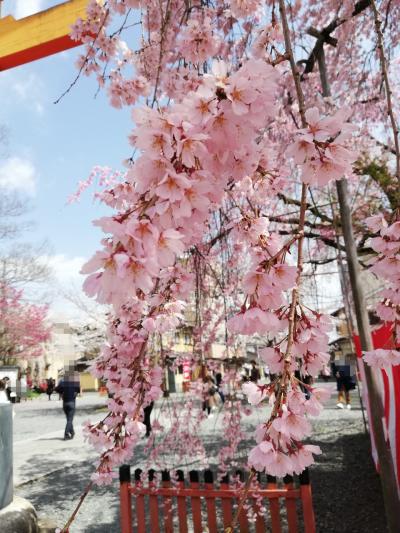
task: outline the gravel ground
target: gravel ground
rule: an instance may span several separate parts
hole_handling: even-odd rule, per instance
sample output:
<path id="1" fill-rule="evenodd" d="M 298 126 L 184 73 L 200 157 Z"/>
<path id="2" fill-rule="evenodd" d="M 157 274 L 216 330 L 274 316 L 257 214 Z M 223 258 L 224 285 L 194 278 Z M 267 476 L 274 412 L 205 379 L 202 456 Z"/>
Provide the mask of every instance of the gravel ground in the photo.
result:
<path id="1" fill-rule="evenodd" d="M 311 468 L 311 475 L 314 504 L 318 533 L 385 533 L 384 512 L 378 476 L 375 472 L 370 454 L 369 436 L 365 434 L 359 403 L 354 398 L 352 411 L 337 409 L 333 398 L 321 416 L 313 421 L 314 431 L 312 442 L 320 445 L 324 454 L 318 457 L 318 463 Z M 16 494 L 29 499 L 41 515 L 51 518 L 60 525 L 65 522 L 88 481 L 93 470 L 92 462 L 80 461 L 78 456 L 76 463 L 16 489 Z M 118 483 L 114 483 L 112 487 L 96 487 L 86 499 L 71 529 L 71 533 L 116 533 L 120 532 L 119 523 Z M 215 428 L 218 424 L 217 419 L 213 418 L 205 423 L 204 436 L 208 450 L 215 450 L 220 439 Z M 259 415 L 255 414 L 247 420 L 246 427 L 250 435 Z M 143 444 L 137 451 L 138 461 L 144 458 Z M 253 443 L 249 439 L 248 446 Z"/>
<path id="2" fill-rule="evenodd" d="M 321 420 L 314 422 L 315 431 L 313 441 L 319 444 L 324 453 L 318 457 L 318 462 L 311 470 L 311 478 L 318 533 L 383 533 L 387 532 L 379 477 L 376 471 L 371 457 L 369 436 L 365 432 L 360 408 L 355 408 L 350 412 L 338 410 L 334 405 L 326 409 Z"/>

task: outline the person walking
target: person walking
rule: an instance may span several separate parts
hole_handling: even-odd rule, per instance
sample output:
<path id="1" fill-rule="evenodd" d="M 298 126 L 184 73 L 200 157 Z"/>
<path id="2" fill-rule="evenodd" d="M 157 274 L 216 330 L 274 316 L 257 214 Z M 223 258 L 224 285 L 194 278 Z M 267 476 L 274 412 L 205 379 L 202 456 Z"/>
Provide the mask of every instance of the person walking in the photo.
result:
<path id="1" fill-rule="evenodd" d="M 250 381 L 256 383 L 258 382 L 261 376 L 260 377 L 260 372 L 256 362 L 254 359 L 251 363 L 252 367 L 250 373 Z"/>
<path id="2" fill-rule="evenodd" d="M 222 382 L 223 380 L 221 372 L 217 372 L 215 376 L 215 380 L 216 384 L 217 392 L 219 395 L 222 403 L 226 402 L 225 401 L 225 395 L 223 389 L 223 384 Z"/>
<path id="3" fill-rule="evenodd" d="M 72 440 L 75 434 L 73 426 L 73 421 L 76 405 L 76 398 L 80 391 L 79 377 L 76 372 L 67 371 L 55 390 L 59 393 L 62 398 L 63 404 L 63 409 L 67 419 L 64 435 L 64 440 Z"/>
<path id="4" fill-rule="evenodd" d="M 215 407 L 215 398 L 214 398 L 216 391 L 215 383 L 210 375 L 208 375 L 203 378 L 203 408 L 202 406 L 203 411 L 206 411 L 208 416 L 211 416 L 211 412 Z"/>
<path id="5" fill-rule="evenodd" d="M 51 396 L 55 389 L 55 381 L 53 378 L 49 378 L 46 380 L 47 384 L 46 394 L 48 395 L 48 399 L 49 401 L 51 400 Z"/>
<path id="6" fill-rule="evenodd" d="M 0 379 L 0 404 L 7 404 L 9 403 L 9 399 L 6 390 L 6 385 L 4 380 L 2 379 Z"/>
<path id="7" fill-rule="evenodd" d="M 12 391 L 10 379 L 8 376 L 5 376 L 2 381 L 3 381 L 5 389 L 6 394 L 9 402 L 12 402 L 11 398 L 12 396 Z"/>
<path id="8" fill-rule="evenodd" d="M 332 364 L 333 367 L 337 385 L 338 399 L 337 408 L 343 409 L 345 405 L 348 410 L 352 409 L 351 408 L 351 403 L 350 392 L 354 387 L 352 378 L 350 374 L 350 365 L 338 365 Z"/>
<path id="9" fill-rule="evenodd" d="M 144 420 L 143 422 L 146 427 L 146 432 L 145 436 L 148 437 L 150 436 L 152 430 L 151 421 L 151 413 L 153 409 L 154 405 L 154 401 L 153 401 L 145 407 L 144 408 Z"/>

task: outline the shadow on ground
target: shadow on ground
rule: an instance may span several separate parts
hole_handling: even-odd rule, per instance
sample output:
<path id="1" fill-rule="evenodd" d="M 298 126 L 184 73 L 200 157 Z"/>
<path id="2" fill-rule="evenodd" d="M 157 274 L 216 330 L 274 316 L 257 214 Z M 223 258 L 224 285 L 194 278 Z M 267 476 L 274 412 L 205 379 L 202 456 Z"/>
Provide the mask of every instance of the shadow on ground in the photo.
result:
<path id="1" fill-rule="evenodd" d="M 323 455 L 319 456 L 317 465 L 312 468 L 312 482 L 313 498 L 317 524 L 317 532 L 330 533 L 385 533 L 386 525 L 379 477 L 375 470 L 371 457 L 369 436 L 362 432 L 353 434 L 341 436 L 333 440 L 330 436 L 328 441 L 318 442 L 323 450 Z"/>
<path id="2" fill-rule="evenodd" d="M 45 516 L 54 520 L 59 527 L 63 526 L 73 511 L 89 481 L 94 468 L 92 463 L 84 462 L 53 473 L 34 483 L 24 485 L 15 490 L 17 495 L 26 498 L 34 505 L 40 516 Z M 76 519 L 70 529 L 71 533 L 116 533 L 120 530 L 119 521 L 119 502 L 118 485 L 116 481 L 111 487 L 94 487 L 89 493 L 82 506 Z M 93 516 L 96 516 L 96 523 L 93 523 Z M 86 514 L 87 508 L 91 511 Z M 39 468 L 39 464 L 35 465 Z"/>

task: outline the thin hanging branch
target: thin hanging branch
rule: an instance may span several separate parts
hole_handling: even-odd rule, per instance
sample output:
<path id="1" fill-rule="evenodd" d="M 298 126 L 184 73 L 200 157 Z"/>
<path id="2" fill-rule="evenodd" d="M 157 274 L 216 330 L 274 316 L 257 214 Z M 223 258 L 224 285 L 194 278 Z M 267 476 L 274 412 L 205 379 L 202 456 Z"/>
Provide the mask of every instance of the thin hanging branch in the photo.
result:
<path id="1" fill-rule="evenodd" d="M 391 126 L 393 133 L 394 145 L 396 161 L 396 177 L 400 183 L 400 157 L 399 132 L 394 113 L 392 103 L 392 93 L 389 80 L 387 64 L 387 60 L 385 54 L 383 42 L 382 23 L 381 17 L 378 9 L 375 0 L 371 0 L 370 2 L 374 16 L 375 28 L 377 37 L 380 60 L 381 71 L 384 82 L 387 106 L 387 111 L 390 118 Z"/>
<path id="2" fill-rule="evenodd" d="M 292 290 L 290 307 L 288 319 L 289 324 L 287 341 L 287 345 L 284 358 L 284 367 L 282 375 L 278 380 L 278 388 L 274 404 L 271 415 L 267 423 L 267 427 L 269 427 L 278 414 L 279 410 L 286 395 L 291 376 L 290 366 L 291 368 L 292 351 L 296 322 L 296 310 L 299 299 L 299 291 L 301 278 L 301 274 L 303 269 L 303 250 L 305 219 L 307 208 L 307 198 L 308 186 L 303 183 L 302 188 L 300 204 L 299 223 L 297 231 L 298 239 L 297 274 L 296 287 Z M 291 42 L 290 33 L 287 17 L 286 8 L 284 0 L 279 0 L 279 7 L 285 43 L 285 53 L 290 62 L 292 74 L 294 80 L 302 127 L 307 128 L 307 121 L 305 115 L 305 110 L 304 95 L 301 86 L 301 77 L 294 56 Z M 241 512 L 245 503 L 253 480 L 256 474 L 255 468 L 252 468 L 240 498 L 240 500 L 230 526 L 225 529 L 225 533 L 233 533 Z"/>
<path id="3" fill-rule="evenodd" d="M 111 11 L 107 10 L 105 14 L 102 22 L 100 26 L 96 35 L 95 35 L 93 40 L 79 69 L 77 74 L 66 90 L 52 103 L 57 104 L 72 90 L 72 89 L 76 84 L 80 78 L 82 73 L 86 67 L 92 52 L 93 51 L 99 36 L 101 32 L 104 27 Z"/>

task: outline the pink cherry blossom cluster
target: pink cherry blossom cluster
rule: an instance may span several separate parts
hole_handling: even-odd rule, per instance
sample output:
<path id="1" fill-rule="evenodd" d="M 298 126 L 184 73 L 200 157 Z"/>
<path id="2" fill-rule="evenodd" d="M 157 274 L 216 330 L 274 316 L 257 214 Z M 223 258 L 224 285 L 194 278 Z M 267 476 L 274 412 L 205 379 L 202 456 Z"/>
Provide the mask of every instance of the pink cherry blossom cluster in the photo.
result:
<path id="1" fill-rule="evenodd" d="M 251 242 L 250 259 L 251 270 L 244 276 L 243 285 L 246 299 L 240 313 L 229 319 L 228 326 L 233 332 L 246 335 L 267 335 L 271 338 L 282 337 L 279 342 L 275 340 L 273 347 L 266 347 L 259 350 L 260 357 L 268 366 L 271 373 L 279 376 L 269 385 L 258 386 L 255 382 L 243 384 L 243 391 L 248 396 L 249 404 L 256 405 L 268 398 L 273 406 L 272 417 L 256 431 L 256 438 L 258 445 L 249 454 L 249 464 L 256 470 L 264 470 L 271 475 L 282 475 L 298 473 L 313 462 L 312 453 L 319 453 L 319 448 L 309 445 L 302 445 L 300 441 L 311 433 L 311 427 L 306 417 L 307 413 L 318 414 L 321 406 L 317 398 L 324 397 L 325 390 L 311 389 L 308 401 L 300 386 L 300 381 L 293 374 L 297 370 L 300 376 L 316 376 L 329 361 L 327 332 L 332 328 L 329 317 L 305 309 L 300 303 L 296 312 L 291 345 L 288 354 L 288 335 L 283 332 L 288 330 L 290 307 L 285 301 L 285 292 L 294 287 L 297 282 L 297 268 L 285 263 L 286 255 L 297 236 L 284 245 L 276 234 L 271 240 L 268 230 L 268 221 L 265 217 L 240 220 L 236 229 L 238 238 L 243 240 L 244 234 L 248 234 L 246 240 Z"/>
<path id="2" fill-rule="evenodd" d="M 272 101 L 277 75 L 272 67 L 260 60 L 250 60 L 222 84 L 219 77 L 213 74 L 207 76 L 204 84 L 195 92 L 163 113 L 146 108 L 140 108 L 134 112 L 137 128 L 131 138 L 134 145 L 142 150 L 142 154 L 127 175 L 127 181 L 131 183 L 129 208 L 114 217 L 105 217 L 97 222 L 104 232 L 113 234 L 113 238 L 105 240 L 103 251 L 99 252 L 83 267 L 83 273 L 89 274 L 84 287 L 90 296 L 97 296 L 102 303 L 113 303 L 115 309 L 139 291 L 145 295 L 150 294 L 162 269 L 173 267 L 177 256 L 201 239 L 209 211 L 220 204 L 225 188 L 231 180 L 241 180 L 249 170 L 257 166 L 260 157 L 255 140 L 259 128 L 270 117 L 271 107 L 263 107 L 265 102 Z M 246 79 L 251 89 L 239 88 Z"/>
<path id="3" fill-rule="evenodd" d="M 100 454 L 97 471 L 92 478 L 98 483 L 107 483 L 113 479 L 115 466 L 129 460 L 138 441 L 145 433 L 146 429 L 141 420 L 141 408 L 160 397 L 162 374 L 160 367 L 153 365 L 145 354 L 147 341 L 135 336 L 127 325 L 116 321 L 110 328 L 114 333 L 114 343 L 112 343 L 113 337 L 109 334 L 109 343 L 103 350 L 102 354 L 96 361 L 93 368 L 93 374 L 107 380 L 107 389 L 112 396 L 107 403 L 110 412 L 104 419 L 95 424 L 86 423 L 85 434 L 89 441 Z"/>
<path id="4" fill-rule="evenodd" d="M 210 212 L 220 204 L 226 187 L 245 176 L 248 166 L 256 168 L 260 157 L 255 140 L 261 125 L 267 121 L 273 107 L 262 108 L 262 103 L 272 101 L 276 83 L 276 73 L 272 67 L 260 60 L 250 60 L 230 78 L 221 64 L 216 65 L 214 72 L 206 76 L 203 84 L 181 102 L 162 112 L 143 107 L 135 111 L 137 127 L 131 137 L 132 143 L 143 152 L 126 176 L 126 184 L 119 184 L 105 192 L 104 201 L 120 210 L 117 215 L 100 219 L 96 223 L 109 237 L 103 240 L 103 248 L 83 267 L 82 272 L 88 275 L 84 287 L 89 296 L 96 296 L 99 302 L 113 304 L 117 316 L 110 331 L 109 342 L 95 365 L 95 373 L 107 381 L 109 391 L 115 396 L 109 402 L 110 414 L 106 421 L 88 428 L 88 434 L 93 442 L 104 448 L 99 471 L 107 479 L 114 466 L 128 457 L 140 435 L 137 423 L 132 430 L 129 424 L 140 420 L 142 407 L 150 402 L 161 385 L 152 383 L 155 371 L 150 369 L 146 346 L 149 334 L 173 329 L 178 325 L 191 280 L 190 275 L 182 275 L 183 263 L 178 261 L 190 247 L 201 242 Z M 242 80 L 246 80 L 252 90 L 245 89 Z"/>
<path id="5" fill-rule="evenodd" d="M 118 107 L 122 104 L 131 103 L 140 96 L 147 96 L 149 87 L 153 86 L 155 99 L 164 93 L 174 97 L 182 97 L 190 90 L 195 90 L 199 84 L 199 73 L 206 61 L 216 57 L 239 63 L 247 58 L 246 50 L 254 27 L 259 25 L 262 15 L 262 4 L 257 0 L 235 0 L 225 6 L 208 4 L 190 6 L 182 0 L 148 0 L 140 2 L 136 0 L 114 0 L 103 3 L 96 0 L 89 0 L 85 20 L 80 19 L 73 25 L 71 37 L 86 43 L 86 53 L 81 55 L 78 61 L 78 68 L 87 75 L 95 73 L 101 87 L 110 83 L 109 92 L 112 104 Z M 142 37 L 139 50 L 132 50 L 121 36 L 123 28 L 142 24 Z M 123 71 L 133 69 L 137 78 L 123 80 Z M 113 27 L 122 16 L 123 20 L 120 31 L 114 31 Z M 138 13 L 135 8 L 140 8 L 140 22 L 136 22 Z M 237 39 L 237 31 L 243 35 L 242 39 Z M 246 17 L 246 21 L 242 24 L 241 17 Z M 116 66 L 109 74 L 107 69 Z M 189 79 L 193 82 L 192 88 Z"/>
<path id="6" fill-rule="evenodd" d="M 400 365 L 400 244 L 400 221 L 396 220 L 392 224 L 388 224 L 384 218 L 380 215 L 370 217 L 366 221 L 368 227 L 375 233 L 380 233 L 371 239 L 371 246 L 378 254 L 373 263 L 370 270 L 379 277 L 385 280 L 386 286 L 380 293 L 382 300 L 376 307 L 377 314 L 382 320 L 393 324 L 393 343 L 394 349 L 378 349 L 363 353 L 364 360 L 371 366 L 379 368 L 391 367 L 391 365 Z"/>
<path id="7" fill-rule="evenodd" d="M 125 174 L 118 171 L 114 171 L 108 167 L 94 166 L 88 177 L 84 180 L 79 181 L 77 191 L 68 197 L 68 203 L 71 204 L 77 202 L 85 191 L 96 182 L 100 188 L 109 188 L 117 184 L 125 178 Z M 101 198 L 102 198 L 102 193 L 94 193 Z"/>
<path id="8" fill-rule="evenodd" d="M 294 335 L 294 341 L 292 349 L 293 359 L 291 365 L 292 370 L 301 370 L 302 375 L 316 376 L 329 363 L 330 357 L 326 350 L 328 345 L 328 337 L 327 332 L 331 330 L 331 324 L 328 316 L 312 312 L 310 317 L 301 308 L 300 315 L 297 320 Z M 260 356 L 273 373 L 283 373 L 284 369 L 285 351 L 286 347 L 285 342 L 283 342 L 273 348 L 268 347 L 260 350 Z"/>
<path id="9" fill-rule="evenodd" d="M 311 424 L 307 419 L 307 415 L 317 416 L 322 409 L 322 403 L 329 398 L 330 392 L 326 389 L 303 386 L 309 390 L 309 400 L 300 388 L 300 381 L 292 375 L 284 397 L 277 402 L 277 394 L 279 394 L 279 382 L 264 386 L 259 386 L 254 383 L 248 383 L 243 386 L 243 390 L 252 404 L 258 404 L 267 399 L 274 407 L 271 416 L 267 423 L 259 425 L 256 430 L 256 438 L 257 446 L 250 451 L 249 458 L 249 465 L 257 471 L 264 471 L 270 475 L 282 477 L 288 474 L 300 473 L 308 466 L 314 462 L 313 455 L 321 453 L 318 446 L 302 444 L 301 440 L 311 434 Z"/>
<path id="10" fill-rule="evenodd" d="M 296 164 L 300 165 L 302 182 L 310 185 L 323 186 L 333 180 L 337 180 L 352 175 L 352 164 L 356 160 L 357 154 L 344 146 L 350 138 L 355 127 L 346 122 L 350 116 L 350 110 L 343 108 L 331 116 L 321 118 L 317 108 L 311 108 L 306 111 L 307 128 L 298 130 L 297 139 L 287 150 L 287 154 L 292 156 Z"/>
<path id="11" fill-rule="evenodd" d="M 238 457 L 239 446 L 246 436 L 242 428 L 243 417 L 248 416 L 251 412 L 247 406 L 243 405 L 240 399 L 232 392 L 239 388 L 242 377 L 237 369 L 229 369 L 224 376 L 222 384 L 228 396 L 224 404 L 223 417 L 221 424 L 224 429 L 224 443 L 218 453 L 218 469 L 220 478 L 233 467 L 239 466 Z"/>
<path id="12" fill-rule="evenodd" d="M 269 385 L 258 385 L 254 383 L 243 384 L 243 390 L 252 405 L 257 405 L 268 398 L 273 408 L 272 414 L 268 422 L 257 429 L 256 434 L 257 447 L 252 450 L 249 457 L 249 464 L 256 470 L 264 470 L 269 474 L 278 476 L 300 472 L 314 461 L 311 453 L 319 453 L 318 447 L 301 445 L 301 440 L 310 435 L 311 427 L 306 417 L 308 415 L 318 415 L 322 407 L 321 403 L 330 395 L 326 389 L 310 388 L 292 374 L 298 369 L 300 376 L 316 376 L 329 361 L 329 354 L 325 352 L 328 341 L 327 331 L 331 329 L 328 317 L 312 312 L 310 317 L 301 309 L 301 314 L 297 318 L 291 357 L 287 358 L 286 337 L 274 347 L 265 347 L 258 352 L 261 358 L 268 366 L 271 373 L 279 376 Z M 309 400 L 306 394 L 308 389 Z"/>
<path id="13" fill-rule="evenodd" d="M 182 0 L 140 1 L 142 32 L 141 49 L 132 50 L 118 33 L 110 30 L 118 15 L 127 22 L 131 9 L 139 7 L 138 0 L 111 0 L 104 4 L 91 0 L 87 18 L 73 26 L 73 36 L 86 42 L 86 54 L 79 59 L 79 66 L 85 74 L 95 73 L 101 86 L 105 85 L 114 107 L 130 106 L 147 97 L 147 106 L 136 107 L 132 114 L 136 127 L 128 139 L 138 151 L 126 175 L 96 196 L 117 212 L 94 222 L 104 231 L 103 247 L 82 269 L 88 276 L 84 285 L 87 294 L 113 306 L 114 314 L 107 345 L 93 367 L 98 376 L 106 380 L 113 397 L 109 402 L 110 414 L 101 423 L 87 428 L 89 437 L 102 453 L 98 472 L 99 480 L 109 480 L 113 467 L 129 457 L 144 428 L 141 424 L 143 407 L 160 394 L 160 371 L 151 354 L 149 338 L 174 330 L 184 318 L 184 309 L 195 282 L 190 259 L 197 253 L 208 255 L 204 237 L 214 232 L 214 215 L 228 205 L 228 214 L 220 233 L 235 238 L 234 250 L 247 252 L 243 285 L 245 300 L 239 313 L 228 320 L 231 334 L 274 336 L 275 344 L 260 351 L 263 359 L 281 375 L 275 383 L 274 417 L 265 425 L 284 435 L 281 439 L 265 432 L 264 443 L 272 443 L 275 451 L 289 455 L 288 446 L 300 451 L 300 430 L 295 437 L 275 428 L 286 419 L 288 391 L 297 389 L 292 372 L 315 375 L 326 363 L 327 319 L 287 300 L 288 291 L 297 289 L 301 266 L 297 268 L 287 259 L 294 244 L 302 239 L 302 231 L 284 244 L 279 235 L 270 231 L 264 209 L 276 204 L 277 194 L 294 183 L 282 147 L 291 136 L 294 127 L 284 105 L 276 107 L 276 92 L 286 93 L 288 78 L 279 65 L 288 58 L 282 52 L 282 33 L 274 15 L 266 28 L 261 27 L 263 5 L 256 0 L 235 0 L 225 5 L 189 5 Z M 307 128 L 298 131 L 298 139 L 288 151 L 302 167 L 303 182 L 321 185 L 350 173 L 355 156 L 344 145 L 352 132 L 345 109 L 330 117 L 320 118 L 315 108 L 307 112 Z M 204 312 L 205 322 L 199 321 L 195 328 L 194 353 L 205 356 L 219 323 L 226 318 L 220 312 L 214 321 Z M 224 457 L 231 457 L 238 444 L 233 435 L 240 419 L 227 415 L 232 431 Z M 223 289 L 224 301 L 236 302 L 239 296 Z M 274 398 L 273 390 L 257 389 L 257 396 Z M 306 408 L 299 415 L 303 429 L 307 426 Z M 211 251 L 205 262 L 213 260 Z"/>
<path id="14" fill-rule="evenodd" d="M 177 48 L 181 55 L 187 60 L 193 63 L 200 63 L 211 57 L 217 56 L 221 45 L 219 37 L 215 34 L 211 19 L 205 15 L 204 11 L 198 14 L 194 13 L 194 15 L 188 20 L 187 24 L 181 33 Z"/>
<path id="15" fill-rule="evenodd" d="M 243 278 L 243 289 L 246 295 L 246 299 L 240 313 L 230 318 L 228 324 L 231 331 L 238 334 L 250 335 L 255 334 L 274 334 L 287 328 L 287 321 L 282 306 L 284 302 L 284 293 L 296 285 L 297 270 L 295 266 L 285 264 L 285 256 L 293 240 L 288 245 L 283 245 L 278 235 L 270 235 L 267 229 L 269 222 L 264 216 L 256 218 L 240 220 L 236 230 L 238 239 L 246 239 L 252 243 L 250 251 L 250 270 Z"/>
<path id="16" fill-rule="evenodd" d="M 109 75 L 110 82 L 107 90 L 110 100 L 111 105 L 116 108 L 120 108 L 126 105 L 134 105 L 139 98 L 148 96 L 150 93 L 150 86 L 147 80 L 143 76 L 139 76 L 132 79 L 125 79 L 119 71 L 114 71 Z"/>

